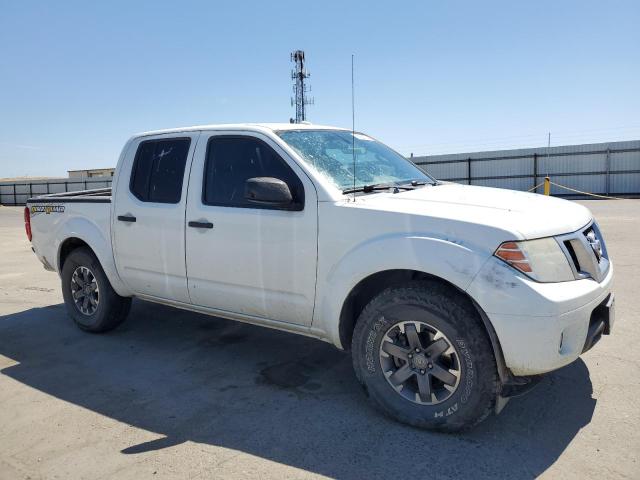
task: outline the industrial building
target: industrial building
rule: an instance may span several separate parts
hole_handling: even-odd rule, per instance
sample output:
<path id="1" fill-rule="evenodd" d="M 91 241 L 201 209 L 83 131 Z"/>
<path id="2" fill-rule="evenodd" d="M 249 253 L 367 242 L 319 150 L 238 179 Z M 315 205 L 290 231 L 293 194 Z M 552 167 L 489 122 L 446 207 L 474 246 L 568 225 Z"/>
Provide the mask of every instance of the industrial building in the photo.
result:
<path id="1" fill-rule="evenodd" d="M 106 177 L 113 177 L 116 168 L 99 168 L 97 169 L 71 170 L 68 171 L 69 178 L 78 178 L 85 179 L 83 178 Z"/>

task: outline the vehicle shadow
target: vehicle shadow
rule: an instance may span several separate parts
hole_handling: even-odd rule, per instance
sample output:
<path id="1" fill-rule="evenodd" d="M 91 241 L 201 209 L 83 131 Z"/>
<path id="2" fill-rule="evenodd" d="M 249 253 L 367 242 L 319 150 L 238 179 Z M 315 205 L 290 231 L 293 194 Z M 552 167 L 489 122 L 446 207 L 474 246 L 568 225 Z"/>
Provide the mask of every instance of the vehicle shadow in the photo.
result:
<path id="1" fill-rule="evenodd" d="M 595 406 L 588 369 L 581 360 L 547 377 L 534 391 L 509 403 L 501 415 L 490 418 L 470 433 L 451 435 L 422 431 L 401 425 L 372 410 L 352 374 L 350 356 L 325 343 L 290 334 L 214 318 L 136 300 L 127 323 L 107 335 L 93 335 L 80 332 L 67 317 L 62 304 L 0 317 L 0 353 L 20 363 L 3 369 L 0 373 L 55 397 L 131 425 L 166 436 L 162 439 L 123 448 L 121 454 L 132 455 L 169 447 L 187 441 L 221 446 L 331 477 L 351 479 L 402 476 L 406 478 L 433 477 L 493 477 L 528 478 L 540 474 L 553 464 L 581 428 L 590 422 Z"/>

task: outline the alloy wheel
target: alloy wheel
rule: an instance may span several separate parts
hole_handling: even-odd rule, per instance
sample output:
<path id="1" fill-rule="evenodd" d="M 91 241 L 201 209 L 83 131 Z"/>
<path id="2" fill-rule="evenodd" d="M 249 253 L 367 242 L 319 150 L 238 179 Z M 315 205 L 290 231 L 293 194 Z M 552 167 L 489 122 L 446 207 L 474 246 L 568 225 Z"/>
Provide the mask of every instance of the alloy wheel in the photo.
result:
<path id="1" fill-rule="evenodd" d="M 460 359 L 453 343 L 438 329 L 423 321 L 402 321 L 393 325 L 385 334 L 381 342 L 379 352 L 381 367 L 387 381 L 396 392 L 409 401 L 423 405 L 434 405 L 445 401 L 456 391 L 460 381 L 461 371 Z"/>
<path id="2" fill-rule="evenodd" d="M 94 314 L 98 307 L 99 301 L 99 288 L 95 277 L 89 268 L 82 266 L 78 266 L 72 274 L 71 283 L 71 291 L 73 300 L 76 307 L 82 314 L 89 316 Z"/>

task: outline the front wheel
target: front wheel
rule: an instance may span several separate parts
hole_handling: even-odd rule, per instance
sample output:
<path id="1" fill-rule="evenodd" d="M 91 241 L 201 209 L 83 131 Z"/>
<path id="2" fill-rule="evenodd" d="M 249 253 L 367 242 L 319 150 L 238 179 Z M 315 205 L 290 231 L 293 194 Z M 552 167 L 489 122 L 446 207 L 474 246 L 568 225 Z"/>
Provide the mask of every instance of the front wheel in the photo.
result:
<path id="1" fill-rule="evenodd" d="M 69 315 L 81 330 L 97 333 L 105 332 L 116 327 L 127 317 L 131 303 L 131 298 L 119 296 L 113 289 L 97 258 L 89 248 L 81 247 L 71 252 L 65 260 L 61 274 L 63 298 Z"/>
<path id="2" fill-rule="evenodd" d="M 444 431 L 457 431 L 471 428 L 488 416 L 494 407 L 499 385 L 495 360 L 489 339 L 478 315 L 461 295 L 449 287 L 434 281 L 421 281 L 387 289 L 374 298 L 365 308 L 357 321 L 352 341 L 353 362 L 356 375 L 375 406 L 399 421 L 418 427 Z"/>

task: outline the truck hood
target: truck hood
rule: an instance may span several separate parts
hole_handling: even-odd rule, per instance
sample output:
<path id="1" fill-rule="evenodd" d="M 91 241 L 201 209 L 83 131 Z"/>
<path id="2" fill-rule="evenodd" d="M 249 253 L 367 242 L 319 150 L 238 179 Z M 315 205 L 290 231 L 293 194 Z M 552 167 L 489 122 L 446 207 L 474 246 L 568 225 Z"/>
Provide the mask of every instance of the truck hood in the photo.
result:
<path id="1" fill-rule="evenodd" d="M 592 218 L 590 211 L 582 205 L 570 201 L 543 195 L 504 189 L 446 183 L 435 186 L 427 186 L 395 194 L 389 193 L 361 197 L 365 208 L 373 208 L 401 213 L 427 216 L 442 219 L 471 223 L 477 226 L 483 225 L 502 230 L 513 236 L 509 239 L 532 239 L 568 233 L 578 230 L 590 222 Z"/>

